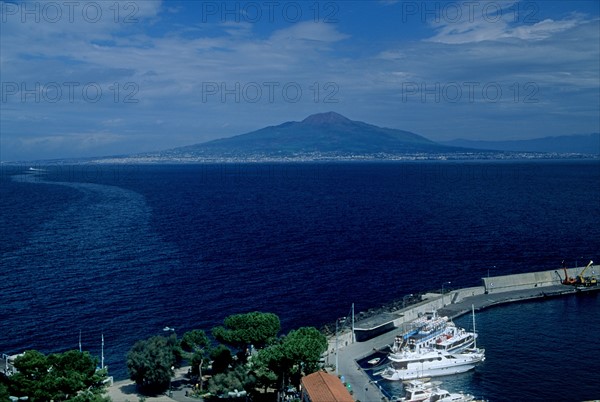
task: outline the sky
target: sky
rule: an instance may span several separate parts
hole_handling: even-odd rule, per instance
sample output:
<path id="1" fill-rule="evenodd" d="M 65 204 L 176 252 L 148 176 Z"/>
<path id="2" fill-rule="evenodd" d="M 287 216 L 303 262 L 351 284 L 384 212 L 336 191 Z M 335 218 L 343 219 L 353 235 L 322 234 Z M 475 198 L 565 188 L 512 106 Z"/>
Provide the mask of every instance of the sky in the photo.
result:
<path id="1" fill-rule="evenodd" d="M 54 1 L 0 2 L 0 161 L 14 161 L 113 155 L 162 150 L 250 132 L 263 127 L 304 119 L 310 114 L 334 111 L 354 120 L 415 132 L 437 142 L 459 138 L 478 140 L 508 140 L 600 132 L 600 1 L 392 1 L 171 1 L 149 0 L 115 1 L 58 0 Z"/>

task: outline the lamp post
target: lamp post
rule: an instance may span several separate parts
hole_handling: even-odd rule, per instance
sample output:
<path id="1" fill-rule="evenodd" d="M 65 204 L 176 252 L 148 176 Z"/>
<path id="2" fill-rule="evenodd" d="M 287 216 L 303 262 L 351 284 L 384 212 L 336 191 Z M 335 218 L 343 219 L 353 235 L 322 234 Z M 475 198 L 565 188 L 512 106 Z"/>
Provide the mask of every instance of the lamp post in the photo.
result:
<path id="1" fill-rule="evenodd" d="M 338 371 L 338 323 L 339 319 L 336 318 L 336 330 L 335 349 L 335 370 L 337 376 L 339 372 Z"/>
<path id="2" fill-rule="evenodd" d="M 171 366 L 171 371 L 170 375 L 169 388 L 168 396 L 171 397 L 172 395 L 172 377 L 174 374 L 175 367 L 173 366 Z"/>
<path id="3" fill-rule="evenodd" d="M 444 286 L 447 284 L 451 284 L 451 282 L 449 281 L 442 283 L 442 307 L 446 306 L 445 305 L 444 298 Z"/>
<path id="4" fill-rule="evenodd" d="M 489 280 L 490 274 L 490 269 L 488 266 L 487 273 L 487 277 Z M 493 270 L 497 269 L 496 268 L 496 266 L 492 266 Z"/>
<path id="5" fill-rule="evenodd" d="M 338 355 L 339 335 L 339 331 L 338 324 L 341 319 L 342 321 L 342 318 L 337 318 L 336 321 L 336 332 L 335 351 L 335 365 L 336 375 L 340 374 L 339 373 L 338 366 L 339 365 L 338 360 Z"/>

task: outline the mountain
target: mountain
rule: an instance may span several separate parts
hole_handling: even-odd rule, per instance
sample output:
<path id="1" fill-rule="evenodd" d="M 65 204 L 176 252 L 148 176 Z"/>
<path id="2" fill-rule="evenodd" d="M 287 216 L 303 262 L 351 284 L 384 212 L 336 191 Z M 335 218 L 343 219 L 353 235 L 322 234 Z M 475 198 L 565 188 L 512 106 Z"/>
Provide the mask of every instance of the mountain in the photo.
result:
<path id="1" fill-rule="evenodd" d="M 440 142 L 445 145 L 469 148 L 481 150 L 493 150 L 504 151 L 527 152 L 566 153 L 595 154 L 600 155 L 600 133 L 584 135 L 571 135 L 537 138 L 538 139 L 506 141 L 478 141 L 462 139 L 458 139 L 450 141 Z"/>
<path id="2" fill-rule="evenodd" d="M 248 133 L 231 137 L 188 146 L 171 150 L 179 153 L 205 155 L 210 154 L 232 155 L 249 154 L 290 155 L 321 153 L 335 155 L 388 153 L 388 154 L 456 152 L 456 148 L 438 144 L 412 132 L 394 129 L 384 128 L 358 121 L 354 121 L 334 112 L 329 112 L 311 115 L 299 122 L 294 121 L 267 127 Z"/>
<path id="3" fill-rule="evenodd" d="M 380 127 L 360 121 L 354 121 L 334 112 L 309 115 L 303 121 L 292 121 L 227 138 L 156 152 L 113 157 L 94 158 L 93 163 L 189 163 L 221 161 L 358 160 L 469 160 L 539 158 L 556 158 L 558 152 L 569 158 L 587 157 L 591 153 L 596 152 L 596 157 L 600 156 L 600 140 L 599 135 L 554 137 L 523 141 L 478 141 L 460 140 L 438 143 L 412 132 Z"/>

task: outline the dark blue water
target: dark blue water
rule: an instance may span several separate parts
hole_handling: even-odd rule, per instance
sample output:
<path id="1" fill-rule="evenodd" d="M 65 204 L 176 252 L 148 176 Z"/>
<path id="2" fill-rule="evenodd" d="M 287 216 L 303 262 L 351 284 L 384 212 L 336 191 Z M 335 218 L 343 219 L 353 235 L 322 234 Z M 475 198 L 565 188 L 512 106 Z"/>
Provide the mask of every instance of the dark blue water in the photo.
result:
<path id="1" fill-rule="evenodd" d="M 136 340 L 162 333 L 163 326 L 175 327 L 178 333 L 195 328 L 211 329 L 229 314 L 260 310 L 278 313 L 286 330 L 303 325 L 320 326 L 346 314 L 352 302 L 360 312 L 409 294 L 438 288 L 448 280 L 455 287 L 478 285 L 481 276 L 513 273 L 556 268 L 564 258 L 573 266 L 600 257 L 600 162 L 554 162 L 466 163 L 246 164 L 179 166 L 48 166 L 43 174 L 25 175 L 26 167 L 3 167 L 0 178 L 1 310 L 0 351 L 11 353 L 32 347 L 49 353 L 77 347 L 80 329 L 84 348 L 100 355 L 100 336 L 104 332 L 106 362 L 117 379 L 125 377 L 124 356 Z M 600 358 L 594 350 L 600 328 L 597 296 L 514 305 L 490 310 L 477 318 L 488 360 L 474 372 L 445 381 L 450 389 L 452 384 L 493 400 L 578 400 L 598 398 Z"/>

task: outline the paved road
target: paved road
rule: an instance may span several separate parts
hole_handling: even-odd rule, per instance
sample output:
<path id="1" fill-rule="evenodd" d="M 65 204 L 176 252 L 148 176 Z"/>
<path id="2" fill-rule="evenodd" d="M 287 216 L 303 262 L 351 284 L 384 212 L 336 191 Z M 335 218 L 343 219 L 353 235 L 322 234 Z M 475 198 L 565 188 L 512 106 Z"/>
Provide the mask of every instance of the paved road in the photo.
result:
<path id="1" fill-rule="evenodd" d="M 383 400 L 384 396 L 381 392 L 377 384 L 372 382 L 365 372 L 360 368 L 356 361 L 375 353 L 377 349 L 381 349 L 393 343 L 397 331 L 392 331 L 383 334 L 368 341 L 351 344 L 343 348 L 338 351 L 338 370 L 337 374 L 344 377 L 344 381 L 350 384 L 352 388 L 354 398 L 363 402 L 379 402 Z"/>
<path id="2" fill-rule="evenodd" d="M 172 385 L 173 390 L 171 396 L 161 395 L 151 397 L 143 396 L 137 392 L 136 384 L 130 380 L 127 380 L 116 382 L 112 386 L 108 388 L 108 396 L 115 402 L 123 402 L 127 401 L 132 402 L 138 402 L 141 397 L 144 397 L 147 402 L 187 402 L 198 401 L 201 399 L 191 398 L 186 396 L 186 391 L 191 391 L 193 384 L 190 384 L 186 376 L 189 367 L 184 367 L 177 370 L 173 378 Z"/>
<path id="3" fill-rule="evenodd" d="M 568 294 L 574 294 L 578 291 L 573 287 L 562 285 L 554 285 L 552 286 L 536 287 L 536 288 L 495 293 L 484 294 L 468 297 L 457 303 L 448 305 L 438 311 L 440 315 L 453 318 L 470 312 L 472 304 L 476 310 L 480 310 L 497 305 L 513 302 L 517 302 L 526 300 L 560 296 Z M 600 287 L 583 289 L 583 291 L 599 291 Z"/>

